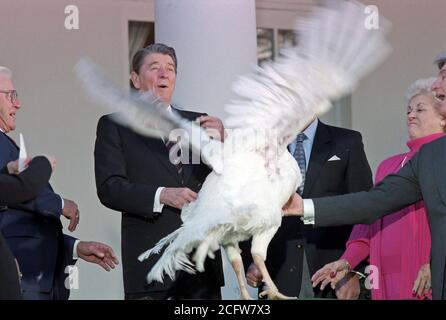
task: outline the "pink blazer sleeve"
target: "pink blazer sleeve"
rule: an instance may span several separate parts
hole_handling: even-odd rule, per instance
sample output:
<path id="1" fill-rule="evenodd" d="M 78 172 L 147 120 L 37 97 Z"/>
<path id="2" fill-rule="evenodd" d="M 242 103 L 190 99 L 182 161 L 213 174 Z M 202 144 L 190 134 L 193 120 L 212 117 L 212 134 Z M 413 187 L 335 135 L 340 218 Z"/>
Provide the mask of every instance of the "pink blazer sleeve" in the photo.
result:
<path id="1" fill-rule="evenodd" d="M 350 266 L 354 269 L 357 265 L 369 256 L 370 248 L 370 230 L 371 226 L 359 224 L 355 225 L 352 231 L 348 242 L 347 243 L 347 248 L 341 258 L 349 262 Z"/>

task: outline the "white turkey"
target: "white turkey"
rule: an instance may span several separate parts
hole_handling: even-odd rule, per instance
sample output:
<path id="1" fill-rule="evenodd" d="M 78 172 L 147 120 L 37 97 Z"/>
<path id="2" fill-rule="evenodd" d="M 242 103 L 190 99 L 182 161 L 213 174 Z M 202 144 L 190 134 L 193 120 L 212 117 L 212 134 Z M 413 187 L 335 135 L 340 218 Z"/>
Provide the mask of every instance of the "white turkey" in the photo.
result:
<path id="1" fill-rule="evenodd" d="M 223 144 L 206 136 L 203 132 L 199 141 L 182 140 L 183 148 L 191 146 L 213 170 L 206 179 L 195 201 L 182 208 L 182 226 L 158 242 L 156 246 L 141 255 L 140 260 L 162 252 L 162 256 L 148 274 L 147 281 L 162 281 L 165 275 L 174 278 L 176 270 L 184 270 L 191 273 L 203 270 L 206 257 L 213 257 L 216 250 L 223 247 L 235 271 L 243 300 L 251 298 L 245 286 L 244 271 L 238 243 L 252 238 L 251 254 L 254 262 L 261 272 L 267 288 L 261 295 L 267 295 L 269 299 L 284 299 L 288 298 L 279 292 L 268 273 L 265 264 L 268 245 L 281 224 L 282 208 L 297 189 L 301 180 L 300 172 L 296 161 L 286 148 L 312 119 L 330 109 L 332 101 L 352 92 L 360 79 L 372 70 L 383 60 L 390 50 L 385 38 L 387 28 L 382 18 L 378 29 L 366 28 L 367 11 L 364 5 L 351 1 L 330 1 L 326 7 L 316 7 L 311 14 L 297 24 L 298 45 L 282 51 L 280 58 L 255 69 L 252 74 L 239 79 L 233 87 L 239 98 L 224 108 L 230 114 L 225 123 L 227 135 Z M 88 60 L 83 60 L 76 66 L 76 71 L 86 90 L 93 99 L 113 108 L 120 107 L 123 112 L 116 120 L 143 135 L 168 137 L 172 129 L 182 128 L 189 133 L 193 130 L 201 130 L 198 125 L 186 121 L 167 113 L 159 101 L 147 94 L 130 93 L 113 86 Z"/>

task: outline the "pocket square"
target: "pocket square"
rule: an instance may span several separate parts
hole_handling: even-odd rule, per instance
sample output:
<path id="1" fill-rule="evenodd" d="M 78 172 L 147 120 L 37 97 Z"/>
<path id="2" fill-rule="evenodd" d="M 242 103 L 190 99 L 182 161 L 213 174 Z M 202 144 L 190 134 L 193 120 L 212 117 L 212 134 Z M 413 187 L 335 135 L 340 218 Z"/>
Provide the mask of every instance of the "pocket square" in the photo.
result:
<path id="1" fill-rule="evenodd" d="M 335 161 L 342 160 L 337 156 L 335 155 L 331 157 L 328 161 Z"/>

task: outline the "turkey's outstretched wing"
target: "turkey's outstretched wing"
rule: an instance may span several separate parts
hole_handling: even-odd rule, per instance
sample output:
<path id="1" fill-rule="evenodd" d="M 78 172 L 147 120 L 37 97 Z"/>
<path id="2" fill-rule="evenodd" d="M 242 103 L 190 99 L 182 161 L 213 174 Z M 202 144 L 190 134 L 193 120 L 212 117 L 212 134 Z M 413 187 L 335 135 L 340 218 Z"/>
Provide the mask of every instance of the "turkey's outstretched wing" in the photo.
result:
<path id="1" fill-rule="evenodd" d="M 152 137 L 169 139 L 170 134 L 174 139 L 180 138 L 184 150 L 190 147 L 194 153 L 201 156 L 202 160 L 219 173 L 221 166 L 220 158 L 215 154 L 221 150 L 221 142 L 211 139 L 206 132 L 200 126 L 193 122 L 184 119 L 172 112 L 168 112 L 159 99 L 149 92 L 143 93 L 131 90 L 129 91 L 122 88 L 113 83 L 110 79 L 91 59 L 85 57 L 80 59 L 74 68 L 74 71 L 87 95 L 92 101 L 100 104 L 111 111 L 121 111 L 112 114 L 111 117 L 118 123 L 129 128 L 142 135 Z"/>
<path id="2" fill-rule="evenodd" d="M 389 25 L 382 17 L 379 21 L 379 29 L 373 29 L 374 25 L 368 26 L 368 17 L 366 7 L 358 2 L 339 0 L 330 0 L 325 7 L 316 7 L 308 17 L 297 23 L 296 28 L 299 45 L 283 50 L 276 62 L 268 62 L 261 67 L 257 67 L 251 75 L 242 77 L 235 82 L 233 89 L 240 98 L 224 108 L 230 114 L 224 125 L 228 128 L 250 128 L 256 130 L 276 130 L 278 134 L 288 142 L 307 125 L 310 119 L 327 111 L 331 106 L 330 102 L 352 92 L 358 84 L 359 80 L 381 63 L 390 51 L 390 47 L 384 37 Z"/>

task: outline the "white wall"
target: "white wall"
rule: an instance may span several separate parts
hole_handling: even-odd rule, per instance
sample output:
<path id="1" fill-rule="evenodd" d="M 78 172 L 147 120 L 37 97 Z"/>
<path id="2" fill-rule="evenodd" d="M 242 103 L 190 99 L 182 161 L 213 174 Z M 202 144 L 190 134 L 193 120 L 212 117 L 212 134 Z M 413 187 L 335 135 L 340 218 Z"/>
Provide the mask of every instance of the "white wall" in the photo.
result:
<path id="1" fill-rule="evenodd" d="M 103 112 L 84 100 L 70 70 L 81 55 L 88 55 L 100 63 L 119 84 L 127 85 L 127 19 L 154 21 L 153 1 L 105 0 L 1 0 L 0 11 L 0 65 L 10 66 L 15 75 L 15 84 L 22 102 L 22 109 L 18 115 L 18 127 L 13 136 L 17 138 L 20 131 L 24 134 L 29 154 L 47 153 L 56 155 L 58 159 L 58 168 L 52 179 L 52 184 L 59 193 L 78 202 L 81 212 L 81 223 L 74 235 L 86 240 L 91 239 L 103 241 L 113 246 L 120 256 L 120 215 L 104 208 L 97 199 L 94 182 L 93 159 L 93 150 L 97 120 Z M 394 23 L 390 39 L 395 50 L 387 62 L 363 82 L 352 98 L 352 120 L 354 129 L 360 130 L 363 134 L 370 163 L 374 167 L 386 156 L 403 150 L 406 137 L 402 94 L 407 86 L 416 78 L 436 74 L 436 69 L 430 62 L 439 49 L 446 49 L 444 30 L 446 30 L 446 1 L 434 0 L 376 0 L 372 2 Z M 123 295 L 121 267 L 109 274 L 96 267 L 80 262 L 80 289 L 73 291 L 72 299 L 121 299 Z M 262 1 L 258 0 L 257 23 L 261 23 L 280 12 L 289 15 L 287 8 L 300 6 L 301 1 Z M 80 10 L 80 30 L 67 31 L 64 27 L 64 7 L 70 4 L 78 5 Z M 292 19 L 282 20 L 283 27 L 287 27 Z"/>

